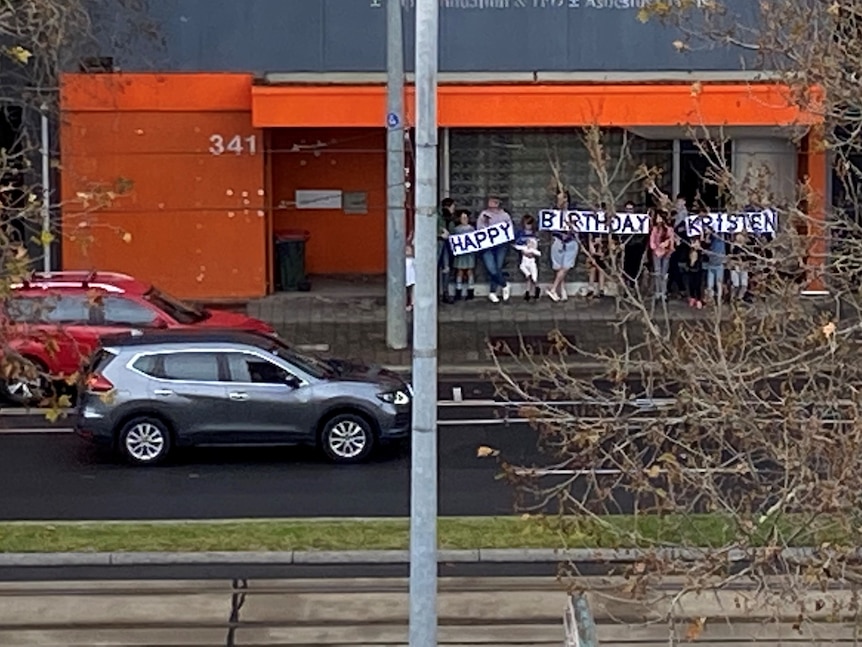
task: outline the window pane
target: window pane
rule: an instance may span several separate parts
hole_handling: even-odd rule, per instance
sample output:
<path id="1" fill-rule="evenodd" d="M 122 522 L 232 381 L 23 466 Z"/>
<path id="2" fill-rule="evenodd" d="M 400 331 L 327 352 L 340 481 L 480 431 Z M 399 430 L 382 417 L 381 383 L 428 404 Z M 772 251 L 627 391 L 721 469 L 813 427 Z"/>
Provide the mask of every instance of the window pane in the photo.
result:
<path id="1" fill-rule="evenodd" d="M 163 355 L 163 376 L 167 379 L 214 382 L 219 381 L 218 361 L 215 354 L 207 353 L 178 353 Z"/>
<path id="2" fill-rule="evenodd" d="M 157 368 L 159 357 L 155 355 L 147 355 L 137 359 L 133 365 L 135 369 L 147 375 L 157 377 L 161 377 L 157 372 Z"/>
<path id="3" fill-rule="evenodd" d="M 119 297 L 106 297 L 103 302 L 105 324 L 112 325 L 150 326 L 155 323 L 156 315 L 154 311 L 131 300 Z"/>
<path id="4" fill-rule="evenodd" d="M 240 353 L 230 353 L 227 358 L 232 382 L 270 384 L 285 384 L 289 375 L 287 371 L 272 363 L 252 355 Z"/>
<path id="5" fill-rule="evenodd" d="M 13 320 L 21 322 L 63 324 L 88 324 L 90 317 L 90 305 L 86 296 L 20 297 L 11 299 L 8 304 L 8 311 Z"/>

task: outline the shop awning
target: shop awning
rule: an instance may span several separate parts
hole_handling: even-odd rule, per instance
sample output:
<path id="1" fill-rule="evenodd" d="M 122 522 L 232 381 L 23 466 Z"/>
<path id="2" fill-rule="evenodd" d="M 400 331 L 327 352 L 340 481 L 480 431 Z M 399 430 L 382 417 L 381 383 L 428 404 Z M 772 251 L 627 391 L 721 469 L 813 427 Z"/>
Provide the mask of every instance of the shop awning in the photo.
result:
<path id="1" fill-rule="evenodd" d="M 785 126 L 817 123 L 818 119 L 814 114 L 803 112 L 789 100 L 787 88 L 771 84 L 650 84 L 440 85 L 438 97 L 438 119 L 441 127 L 577 127 L 595 125 L 606 127 L 656 126 Z M 381 85 L 257 85 L 252 88 L 253 126 L 260 128 L 285 127 L 383 127 L 386 122 L 386 88 Z M 407 123 L 413 123 L 414 92 L 412 87 L 406 91 Z"/>

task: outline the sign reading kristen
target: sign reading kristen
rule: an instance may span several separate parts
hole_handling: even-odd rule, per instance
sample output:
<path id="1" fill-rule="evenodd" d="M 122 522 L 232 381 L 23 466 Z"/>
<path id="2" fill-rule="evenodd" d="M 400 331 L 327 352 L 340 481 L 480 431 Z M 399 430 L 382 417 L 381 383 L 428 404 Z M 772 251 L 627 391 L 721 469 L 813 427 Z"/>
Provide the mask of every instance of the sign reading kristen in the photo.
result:
<path id="1" fill-rule="evenodd" d="M 514 241 L 514 233 L 512 224 L 508 222 L 502 222 L 477 231 L 449 236 L 449 242 L 453 255 L 457 256 L 463 254 L 479 252 L 496 247 Z"/>
<path id="2" fill-rule="evenodd" d="M 723 234 L 731 234 L 744 231 L 755 235 L 774 234 L 778 227 L 778 216 L 776 212 L 768 209 L 761 211 L 753 211 L 738 213 L 713 213 L 690 216 L 686 223 L 688 236 L 698 236 L 708 230 Z"/>

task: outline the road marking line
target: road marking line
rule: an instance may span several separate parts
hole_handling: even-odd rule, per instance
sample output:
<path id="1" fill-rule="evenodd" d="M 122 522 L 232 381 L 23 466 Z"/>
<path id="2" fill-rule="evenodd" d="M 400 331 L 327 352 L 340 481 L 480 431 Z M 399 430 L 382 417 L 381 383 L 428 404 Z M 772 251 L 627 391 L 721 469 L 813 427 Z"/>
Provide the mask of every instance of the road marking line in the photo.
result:
<path id="1" fill-rule="evenodd" d="M 39 434 L 70 434 L 74 432 L 74 429 L 70 427 L 54 427 L 52 428 L 26 428 L 4 429 L 0 429 L 0 435 L 16 435 Z"/>

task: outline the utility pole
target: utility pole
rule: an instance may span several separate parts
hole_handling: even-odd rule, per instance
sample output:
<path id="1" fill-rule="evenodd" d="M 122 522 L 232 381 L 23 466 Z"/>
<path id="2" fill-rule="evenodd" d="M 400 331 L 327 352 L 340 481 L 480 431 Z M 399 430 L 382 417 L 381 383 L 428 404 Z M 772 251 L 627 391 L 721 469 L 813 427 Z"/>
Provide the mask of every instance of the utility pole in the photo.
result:
<path id="1" fill-rule="evenodd" d="M 405 282 L 405 198 L 404 111 L 404 57 L 401 0 L 387 0 L 387 164 L 387 273 L 386 296 L 386 341 L 390 348 L 400 350 L 407 347 L 406 291 Z"/>
<path id="2" fill-rule="evenodd" d="M 437 99 L 439 0 L 417 0 L 415 23 L 415 89 L 416 113 L 415 192 L 415 255 L 416 283 L 414 290 L 413 380 L 414 392 L 412 432 L 410 552 L 410 586 L 409 647 L 437 647 L 437 488 L 437 295 L 438 287 L 437 264 L 437 204 L 438 142 Z"/>
<path id="3" fill-rule="evenodd" d="M 41 227 L 41 238 L 43 249 L 43 272 L 48 273 L 52 270 L 51 225 L 50 197 L 51 193 L 50 158 L 50 139 L 48 109 L 44 104 L 41 108 L 41 166 L 42 178 Z"/>

